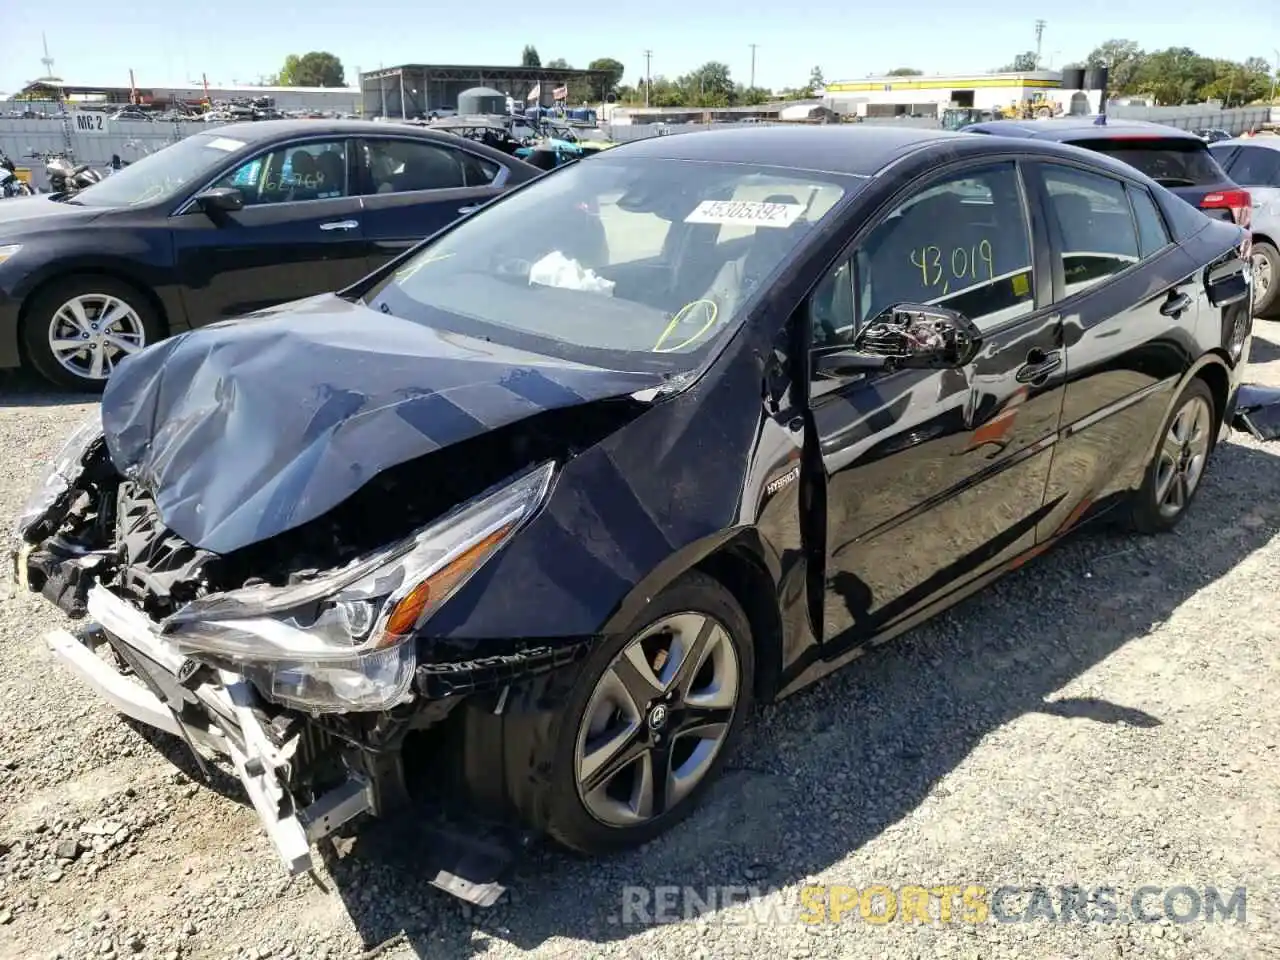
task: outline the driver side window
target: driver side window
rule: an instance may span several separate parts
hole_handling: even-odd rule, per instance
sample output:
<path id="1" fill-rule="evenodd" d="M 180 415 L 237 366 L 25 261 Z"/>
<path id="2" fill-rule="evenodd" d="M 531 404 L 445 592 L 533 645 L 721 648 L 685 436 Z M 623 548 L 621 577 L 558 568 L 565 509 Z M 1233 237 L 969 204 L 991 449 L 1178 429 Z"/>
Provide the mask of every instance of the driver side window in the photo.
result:
<path id="1" fill-rule="evenodd" d="M 850 341 L 859 328 L 888 308 L 903 303 L 942 305 L 962 313 L 984 330 L 1030 314 L 1034 309 L 1032 255 L 1018 174 L 1012 162 L 969 171 L 933 184 L 902 202 L 871 231 L 852 258 L 837 266 L 813 293 L 810 309 L 815 347 Z"/>

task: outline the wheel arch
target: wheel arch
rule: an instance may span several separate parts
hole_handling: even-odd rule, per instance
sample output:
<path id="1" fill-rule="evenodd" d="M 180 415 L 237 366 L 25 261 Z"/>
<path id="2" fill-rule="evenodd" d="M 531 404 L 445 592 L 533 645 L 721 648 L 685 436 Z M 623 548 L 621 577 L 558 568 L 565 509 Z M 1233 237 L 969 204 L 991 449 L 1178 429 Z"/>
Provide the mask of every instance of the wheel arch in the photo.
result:
<path id="1" fill-rule="evenodd" d="M 1203 380 L 1209 388 L 1214 400 L 1214 436 L 1219 437 L 1227 411 L 1232 379 L 1231 368 L 1225 349 L 1213 348 L 1204 354 L 1191 365 L 1169 392 L 1169 399 L 1160 424 L 1167 420 L 1182 393 L 1191 382 L 1198 379 Z M 1145 462 L 1150 464 L 1163 440 L 1163 432 L 1158 429 L 1150 440 Z"/>
<path id="2" fill-rule="evenodd" d="M 768 701 L 775 692 L 781 676 L 784 645 L 784 626 L 779 597 L 781 566 L 779 559 L 755 527 L 743 526 L 722 531 L 688 545 L 670 556 L 639 582 L 619 605 L 601 630 L 605 635 L 623 629 L 639 615 L 651 599 L 688 572 L 697 571 L 710 576 L 727 589 L 742 608 L 752 632 L 755 651 L 755 693 L 758 700 Z"/>

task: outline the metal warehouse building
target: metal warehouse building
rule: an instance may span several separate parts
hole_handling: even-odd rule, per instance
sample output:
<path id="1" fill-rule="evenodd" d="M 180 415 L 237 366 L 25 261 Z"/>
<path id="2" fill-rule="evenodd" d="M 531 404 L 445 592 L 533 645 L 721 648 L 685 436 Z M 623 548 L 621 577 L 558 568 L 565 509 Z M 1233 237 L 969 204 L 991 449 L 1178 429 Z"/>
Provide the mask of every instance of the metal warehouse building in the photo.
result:
<path id="1" fill-rule="evenodd" d="M 935 116 L 948 106 L 990 109 L 1009 106 L 1041 95 L 1066 107 L 1074 91 L 1062 89 L 1062 73 L 1053 70 L 972 75 L 932 76 L 882 76 L 828 83 L 825 87 L 824 99 L 830 108 L 839 113 L 871 118 L 914 115 Z M 1098 109 L 1098 93 L 1094 91 L 1090 100 L 1092 112 Z"/>
<path id="2" fill-rule="evenodd" d="M 550 105 L 555 101 L 558 88 L 566 88 L 571 81 L 588 81 L 595 89 L 607 79 L 607 73 L 600 71 L 529 67 L 438 65 L 408 64 L 362 73 L 360 78 L 361 88 L 362 116 L 369 118 L 383 116 L 402 118 L 428 117 L 433 111 L 452 111 L 457 109 L 458 94 L 471 88 L 489 87 L 522 102 L 537 88 L 539 104 Z"/>

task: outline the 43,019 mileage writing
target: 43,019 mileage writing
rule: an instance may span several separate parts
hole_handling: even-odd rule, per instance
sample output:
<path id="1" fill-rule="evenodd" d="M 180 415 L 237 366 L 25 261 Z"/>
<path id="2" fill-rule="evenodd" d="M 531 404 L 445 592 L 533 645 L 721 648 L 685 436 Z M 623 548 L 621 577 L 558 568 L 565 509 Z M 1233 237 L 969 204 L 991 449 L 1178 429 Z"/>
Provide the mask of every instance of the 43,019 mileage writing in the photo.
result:
<path id="1" fill-rule="evenodd" d="M 928 245 L 912 250 L 910 254 L 910 263 L 921 271 L 923 285 L 928 288 L 939 288 L 942 295 L 949 293 L 951 283 L 968 280 L 973 282 L 994 280 L 994 260 L 992 244 L 985 239 L 969 247 L 953 247 L 947 256 L 939 246 Z"/>

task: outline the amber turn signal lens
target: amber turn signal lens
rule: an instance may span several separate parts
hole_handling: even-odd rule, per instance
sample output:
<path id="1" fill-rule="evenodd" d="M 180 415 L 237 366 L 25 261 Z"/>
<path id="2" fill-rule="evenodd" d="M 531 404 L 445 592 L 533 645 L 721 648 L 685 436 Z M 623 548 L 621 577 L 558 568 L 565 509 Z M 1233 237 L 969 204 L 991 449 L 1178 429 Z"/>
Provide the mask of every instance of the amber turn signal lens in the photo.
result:
<path id="1" fill-rule="evenodd" d="M 509 524 L 488 535 L 470 547 L 439 570 L 422 581 L 397 602 L 387 619 L 382 636 L 375 646 L 380 649 L 399 643 L 411 634 L 435 597 L 443 599 L 468 575 L 510 534 L 513 525 Z"/>

